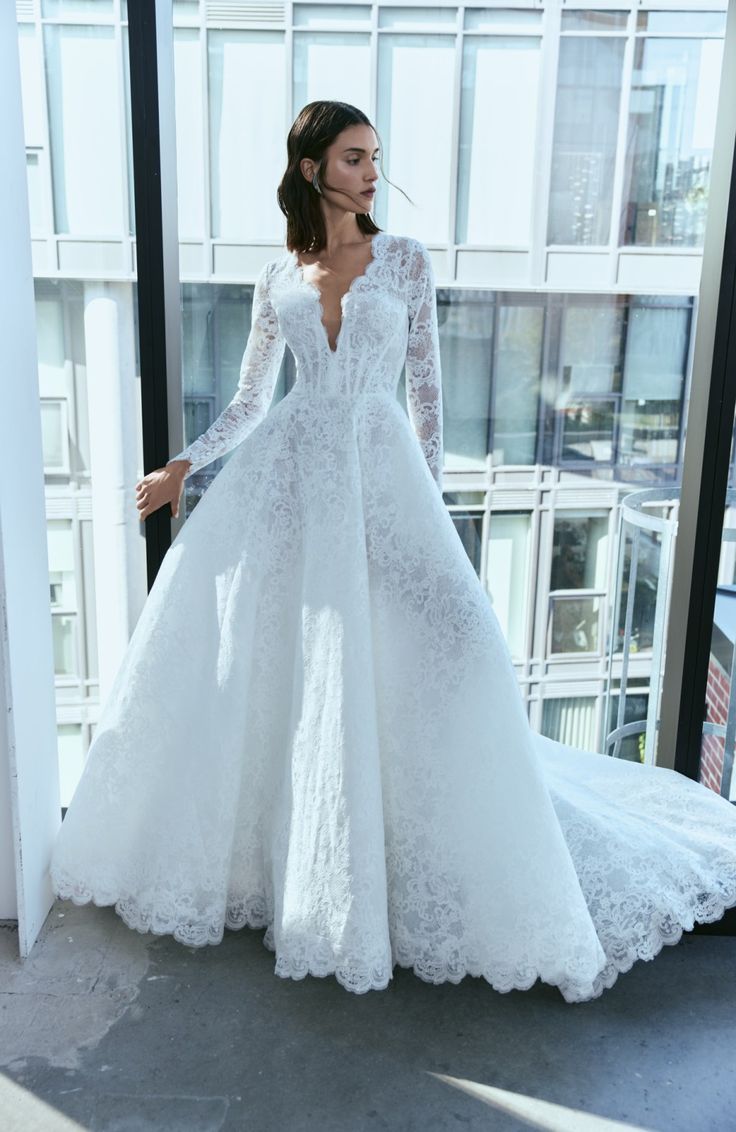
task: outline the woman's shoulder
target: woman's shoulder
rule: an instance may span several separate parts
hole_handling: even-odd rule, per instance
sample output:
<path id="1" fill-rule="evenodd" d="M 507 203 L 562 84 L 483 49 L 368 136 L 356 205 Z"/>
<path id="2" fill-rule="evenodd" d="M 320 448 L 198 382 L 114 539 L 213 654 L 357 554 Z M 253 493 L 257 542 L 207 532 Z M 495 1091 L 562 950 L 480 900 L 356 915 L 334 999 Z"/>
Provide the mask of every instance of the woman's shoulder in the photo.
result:
<path id="1" fill-rule="evenodd" d="M 380 234 L 389 245 L 394 247 L 399 250 L 417 252 L 426 251 L 425 245 L 418 238 L 407 235 L 394 234 L 383 231 Z"/>

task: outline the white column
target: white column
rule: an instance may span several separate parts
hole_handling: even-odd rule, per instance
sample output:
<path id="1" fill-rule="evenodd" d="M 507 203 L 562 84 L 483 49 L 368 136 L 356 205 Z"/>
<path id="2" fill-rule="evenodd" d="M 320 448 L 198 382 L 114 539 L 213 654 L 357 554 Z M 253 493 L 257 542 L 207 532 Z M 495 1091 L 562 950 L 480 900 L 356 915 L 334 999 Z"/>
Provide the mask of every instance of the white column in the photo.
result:
<path id="1" fill-rule="evenodd" d="M 90 458 L 96 610 L 101 704 L 107 696 L 145 598 L 145 545 L 135 503 L 135 483 L 139 477 L 137 390 L 135 380 L 132 329 L 131 287 L 124 284 L 89 283 L 85 285 L 84 323 L 87 388 L 90 429 Z"/>
<path id="2" fill-rule="evenodd" d="M 2 410 L 0 419 L 0 665 L 2 669 L 0 739 L 0 918 L 18 920 L 20 954 L 27 956 L 53 902 L 48 873 L 51 848 L 61 820 L 56 729 L 55 698 L 34 299 L 17 31 L 14 4 L 0 4 L 0 151 L 4 160 L 0 183 L 0 339 L 3 350 Z"/>

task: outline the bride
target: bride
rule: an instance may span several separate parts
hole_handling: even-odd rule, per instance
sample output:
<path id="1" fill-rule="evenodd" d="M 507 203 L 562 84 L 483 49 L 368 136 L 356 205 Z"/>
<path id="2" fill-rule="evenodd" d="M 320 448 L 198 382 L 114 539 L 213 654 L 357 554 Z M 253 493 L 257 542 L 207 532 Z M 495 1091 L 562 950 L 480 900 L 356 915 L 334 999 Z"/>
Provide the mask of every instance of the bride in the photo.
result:
<path id="1" fill-rule="evenodd" d="M 371 217 L 377 178 L 378 138 L 365 114 L 346 103 L 319 100 L 304 107 L 288 132 L 288 163 L 277 194 L 287 222 L 286 251 L 264 265 L 255 284 L 251 322 L 236 395 L 204 434 L 136 485 L 141 519 L 167 504 L 177 516 L 185 478 L 227 451 L 233 453 L 175 538 L 159 570 L 107 699 L 77 788 L 59 832 L 51 863 L 52 888 L 61 898 L 112 906 L 128 925 L 197 946 L 219 943 L 225 929 L 262 928 L 279 977 L 332 976 L 354 993 L 386 988 L 398 963 L 432 984 L 481 976 L 500 992 L 552 983 L 570 1003 L 597 997 L 638 959 L 650 959 L 697 922 L 712 921 L 736 902 L 736 812 L 724 798 L 670 770 L 618 760 L 553 742 L 530 728 L 503 633 L 442 499 L 442 396 L 437 312 L 431 257 L 420 240 L 379 230 Z M 296 383 L 270 408 L 286 345 L 297 360 Z M 407 413 L 396 399 L 402 368 L 405 372 Z"/>

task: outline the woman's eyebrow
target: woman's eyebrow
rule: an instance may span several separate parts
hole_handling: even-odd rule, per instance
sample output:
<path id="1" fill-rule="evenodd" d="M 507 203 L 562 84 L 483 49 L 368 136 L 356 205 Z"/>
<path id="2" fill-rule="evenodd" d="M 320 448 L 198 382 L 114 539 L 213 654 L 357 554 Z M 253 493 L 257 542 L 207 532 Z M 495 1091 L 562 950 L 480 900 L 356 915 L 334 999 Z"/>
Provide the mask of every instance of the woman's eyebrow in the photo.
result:
<path id="1" fill-rule="evenodd" d="M 359 147 L 348 147 L 342 152 L 348 152 L 353 151 L 359 153 L 365 153 L 368 151 L 363 148 Z M 378 152 L 380 147 L 376 147 L 373 151 L 374 153 Z"/>

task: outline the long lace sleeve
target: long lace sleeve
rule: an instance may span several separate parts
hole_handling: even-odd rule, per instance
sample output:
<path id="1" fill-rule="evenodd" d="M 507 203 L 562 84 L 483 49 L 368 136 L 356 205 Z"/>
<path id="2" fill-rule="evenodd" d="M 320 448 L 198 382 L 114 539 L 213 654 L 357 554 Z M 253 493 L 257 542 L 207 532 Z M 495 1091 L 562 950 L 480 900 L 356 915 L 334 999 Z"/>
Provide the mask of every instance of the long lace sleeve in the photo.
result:
<path id="1" fill-rule="evenodd" d="M 267 263 L 262 269 L 255 283 L 253 300 L 251 326 L 241 364 L 238 386 L 233 398 L 205 432 L 180 453 L 169 460 L 191 460 L 187 476 L 236 447 L 256 426 L 266 414 L 272 399 L 285 348 L 285 340 L 280 330 L 277 317 L 269 298 L 269 289 L 271 264 Z"/>
<path id="2" fill-rule="evenodd" d="M 443 486 L 443 466 L 444 462 L 442 386 L 436 297 L 433 266 L 427 249 L 418 241 L 414 241 L 414 251 L 410 257 L 408 287 L 409 331 L 405 370 L 406 374 L 406 396 L 408 415 L 440 492 Z"/>

